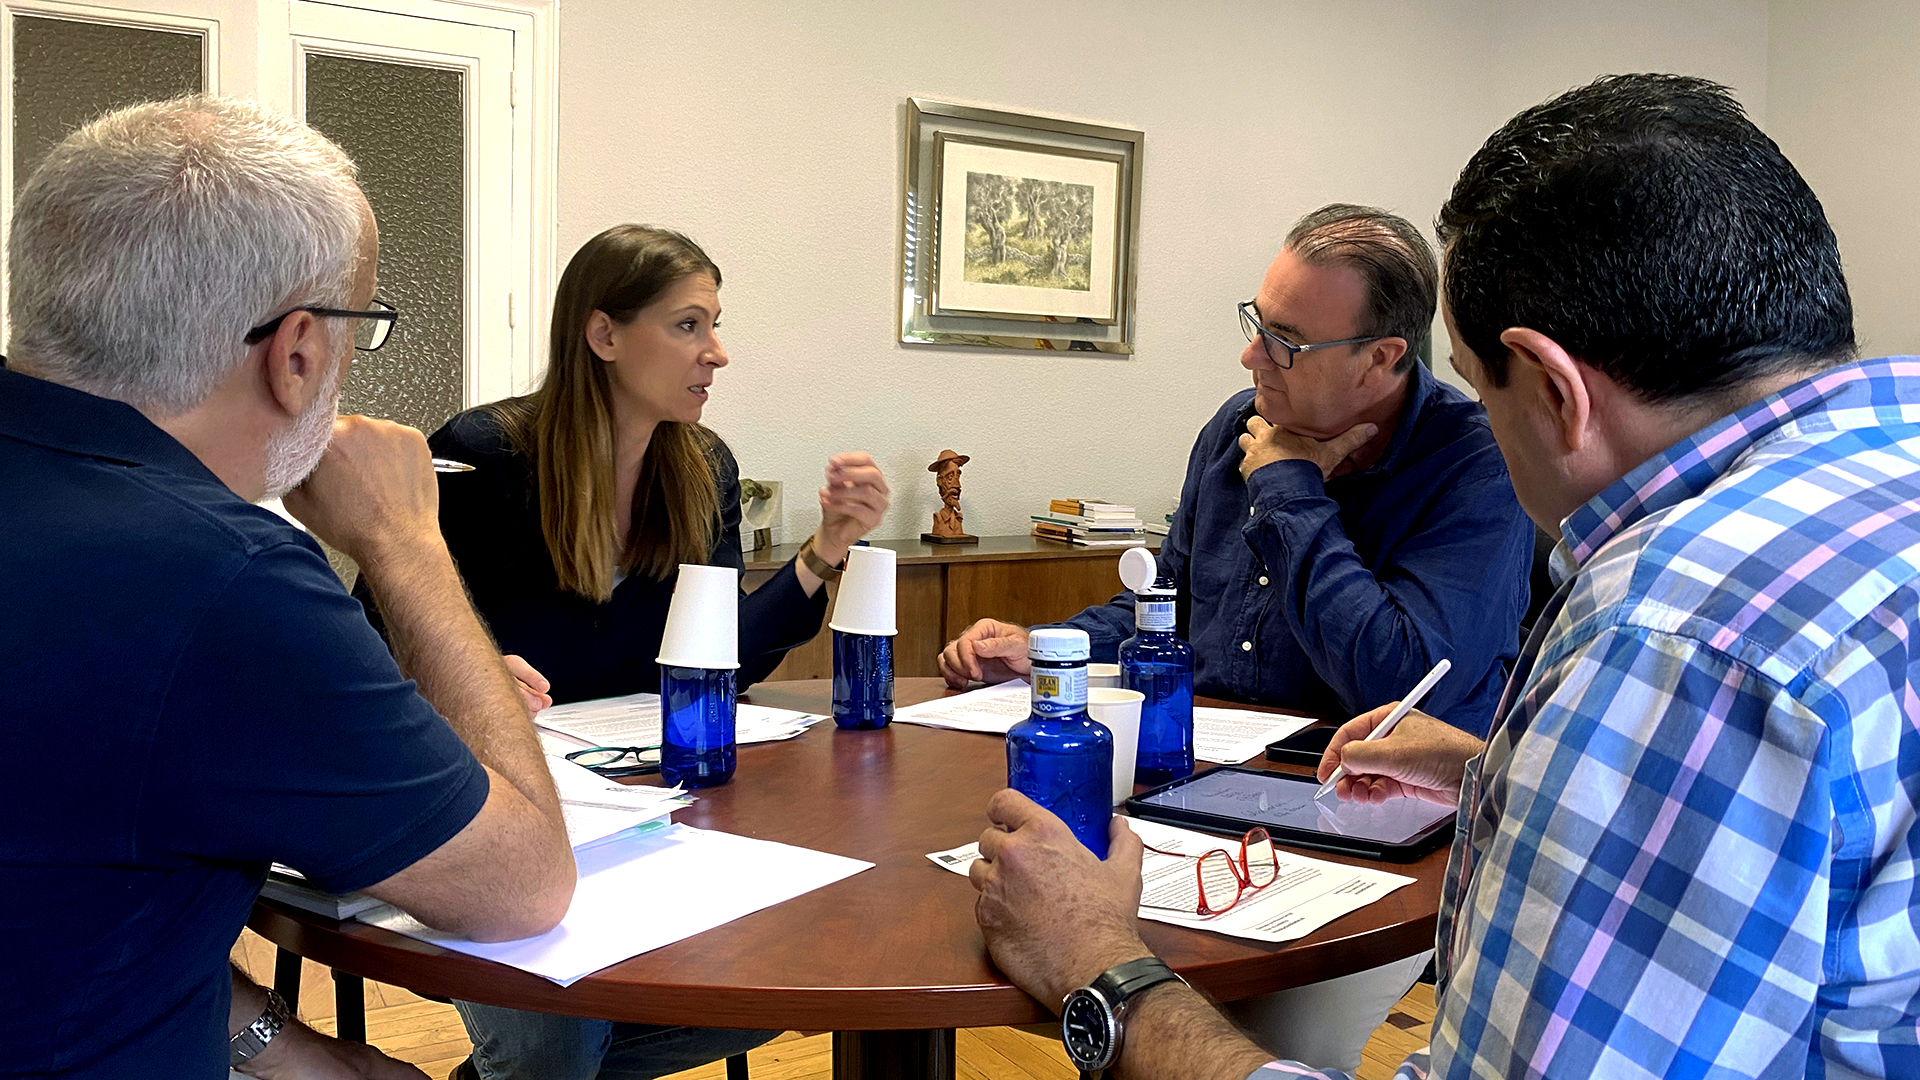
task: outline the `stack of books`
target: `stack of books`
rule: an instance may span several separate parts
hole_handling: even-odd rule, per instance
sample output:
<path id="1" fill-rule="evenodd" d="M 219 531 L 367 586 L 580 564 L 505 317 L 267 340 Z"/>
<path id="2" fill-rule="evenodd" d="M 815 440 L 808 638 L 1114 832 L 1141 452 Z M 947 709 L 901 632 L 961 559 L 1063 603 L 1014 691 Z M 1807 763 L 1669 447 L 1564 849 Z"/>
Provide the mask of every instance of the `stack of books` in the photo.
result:
<path id="1" fill-rule="evenodd" d="M 1146 531 L 1150 534 L 1164 537 L 1170 535 L 1170 527 L 1174 517 L 1174 512 L 1167 512 L 1164 522 L 1147 522 L 1145 526 Z"/>
<path id="2" fill-rule="evenodd" d="M 1137 516 L 1135 508 L 1093 499 L 1053 499 L 1047 513 L 1032 515 L 1034 536 L 1082 546 L 1138 546 L 1146 543 L 1147 533 L 1143 521 Z"/>

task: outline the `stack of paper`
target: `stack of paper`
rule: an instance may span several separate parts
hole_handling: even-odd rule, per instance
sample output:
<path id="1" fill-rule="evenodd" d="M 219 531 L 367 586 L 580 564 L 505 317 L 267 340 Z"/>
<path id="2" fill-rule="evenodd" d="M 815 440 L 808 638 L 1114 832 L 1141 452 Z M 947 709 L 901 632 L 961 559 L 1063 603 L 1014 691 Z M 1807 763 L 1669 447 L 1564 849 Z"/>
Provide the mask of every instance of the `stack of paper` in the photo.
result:
<path id="1" fill-rule="evenodd" d="M 561 925 L 545 934 L 515 941 L 483 944 L 431 929 L 389 905 L 361 915 L 362 921 L 462 953 L 496 961 L 537 974 L 565 986 L 607 966 L 694 935 L 861 872 L 874 864 L 826 853 L 681 825 L 621 836 L 580 853 L 576 859 L 579 877 L 571 905 Z"/>
<path id="2" fill-rule="evenodd" d="M 559 795 L 570 842 L 576 852 L 630 829 L 657 821 L 693 801 L 679 788 L 620 784 L 557 756 L 549 755 L 547 761 Z"/>
<path id="3" fill-rule="evenodd" d="M 661 738 L 661 708 L 659 694 L 642 693 L 549 707 L 535 715 L 535 723 L 543 729 L 566 736 L 585 746 L 658 746 Z M 743 744 L 778 741 L 797 736 L 825 716 L 741 703 L 736 708 L 736 743 Z"/>
<path id="4" fill-rule="evenodd" d="M 1197 894 L 1196 858 L 1147 851 L 1142 866 L 1143 890 L 1139 918 L 1266 942 L 1283 942 L 1305 936 L 1341 916 L 1362 908 L 1417 879 L 1380 870 L 1316 859 L 1275 848 L 1280 870 L 1274 883 L 1243 898 L 1223 914 L 1204 918 L 1194 913 Z M 1127 823 L 1147 846 L 1197 856 L 1216 848 L 1237 850 L 1237 841 L 1131 817 Z M 977 843 L 927 856 L 938 865 L 964 875 L 978 856 Z"/>
<path id="5" fill-rule="evenodd" d="M 1314 718 L 1229 708 L 1195 707 L 1195 758 L 1211 763 L 1238 764 L 1261 754 L 1267 745 L 1315 723 Z M 895 708 L 895 722 L 1004 735 L 1013 725 L 1027 719 L 1030 709 L 1030 692 L 1026 682 L 1017 680 L 911 706 Z"/>

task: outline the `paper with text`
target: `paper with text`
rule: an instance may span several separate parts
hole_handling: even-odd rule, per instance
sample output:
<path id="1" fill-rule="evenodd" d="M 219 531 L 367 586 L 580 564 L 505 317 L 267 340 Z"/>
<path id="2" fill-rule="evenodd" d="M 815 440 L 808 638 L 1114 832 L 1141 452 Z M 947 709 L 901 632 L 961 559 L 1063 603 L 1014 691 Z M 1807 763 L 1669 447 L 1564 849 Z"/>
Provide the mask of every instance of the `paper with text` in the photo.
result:
<path id="1" fill-rule="evenodd" d="M 539 727 L 577 741 L 582 746 L 658 746 L 661 736 L 661 707 L 658 693 L 639 693 L 630 695 L 557 705 L 537 713 L 534 720 Z M 743 744 L 778 741 L 796 736 L 826 717 L 740 702 L 736 710 L 736 743 Z"/>

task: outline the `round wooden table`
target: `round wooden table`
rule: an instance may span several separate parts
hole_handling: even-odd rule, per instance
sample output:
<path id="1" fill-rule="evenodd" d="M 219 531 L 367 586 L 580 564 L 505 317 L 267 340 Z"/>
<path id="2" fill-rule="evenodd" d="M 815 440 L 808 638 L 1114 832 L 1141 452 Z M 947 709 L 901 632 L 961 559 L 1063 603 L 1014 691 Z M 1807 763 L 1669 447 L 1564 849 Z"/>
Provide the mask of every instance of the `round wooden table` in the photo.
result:
<path id="1" fill-rule="evenodd" d="M 734 781 L 705 791 L 675 821 L 870 860 L 875 868 L 677 943 L 625 960 L 565 988 L 533 975 L 355 922 L 340 923 L 262 899 L 248 925 L 286 950 L 344 971 L 424 993 L 531 1010 L 654 1024 L 835 1031 L 836 1077 L 953 1076 L 953 1028 L 1047 1022 L 1052 1012 L 1006 980 L 990 962 L 973 914 L 975 892 L 965 878 L 936 866 L 925 855 L 978 839 L 988 797 L 1005 784 L 1004 741 L 1001 737 L 896 724 L 878 731 L 840 731 L 828 721 L 789 741 L 740 747 Z M 1419 880 L 1296 941 L 1276 946 L 1145 921 L 1139 927 L 1147 944 L 1196 987 L 1217 1000 L 1232 1000 L 1362 971 L 1432 947 L 1446 852 L 1390 868 Z M 759 704 L 819 713 L 830 711 L 829 681 L 758 684 L 745 698 Z M 948 693 L 939 679 L 899 679 L 896 703 L 909 705 Z"/>

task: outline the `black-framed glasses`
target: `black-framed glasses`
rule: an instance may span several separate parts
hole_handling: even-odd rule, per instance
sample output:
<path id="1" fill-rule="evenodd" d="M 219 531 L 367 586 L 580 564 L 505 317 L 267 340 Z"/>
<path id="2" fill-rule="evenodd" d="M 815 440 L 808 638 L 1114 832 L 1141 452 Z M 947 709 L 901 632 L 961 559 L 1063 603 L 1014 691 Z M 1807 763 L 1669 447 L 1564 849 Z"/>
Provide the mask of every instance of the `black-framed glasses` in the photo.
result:
<path id="1" fill-rule="evenodd" d="M 1227 849 L 1215 848 L 1198 856 L 1146 846 L 1146 850 L 1165 855 L 1196 860 L 1196 889 L 1190 902 L 1184 896 L 1180 905 L 1142 905 L 1195 914 L 1204 917 L 1220 915 L 1235 906 L 1243 896 L 1273 885 L 1278 875 L 1277 853 L 1265 828 L 1255 827 L 1242 836 L 1237 856 Z"/>
<path id="2" fill-rule="evenodd" d="M 631 747 L 594 747 L 565 754 L 567 760 L 610 778 L 644 775 L 660 772 L 660 750 L 659 746 Z"/>
<path id="3" fill-rule="evenodd" d="M 1304 345 L 1295 345 L 1280 337 L 1262 324 L 1252 300 L 1237 304 L 1240 321 L 1246 338 L 1250 343 L 1258 337 L 1263 343 L 1268 358 L 1280 369 L 1290 369 L 1299 353 L 1376 341 L 1395 335 L 1372 335 Z"/>
<path id="4" fill-rule="evenodd" d="M 263 324 L 250 329 L 243 338 L 245 344 L 254 345 L 272 335 L 287 317 L 296 312 L 305 312 L 322 317 L 356 319 L 354 347 L 359 351 L 370 352 L 380 349 L 387 339 L 398 316 L 396 308 L 376 298 L 371 310 L 353 310 L 306 306 L 292 309 Z"/>

